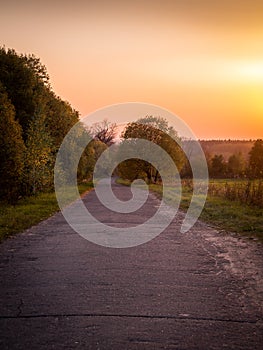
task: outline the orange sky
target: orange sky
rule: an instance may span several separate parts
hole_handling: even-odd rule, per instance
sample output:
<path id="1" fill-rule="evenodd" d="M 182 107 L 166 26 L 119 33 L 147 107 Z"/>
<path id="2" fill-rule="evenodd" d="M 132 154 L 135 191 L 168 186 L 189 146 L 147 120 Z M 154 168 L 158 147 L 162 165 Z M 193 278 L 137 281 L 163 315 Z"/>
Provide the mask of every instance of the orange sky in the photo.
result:
<path id="1" fill-rule="evenodd" d="M 72 1 L 40 0 L 0 1 L 0 44 L 14 49 L 21 53 L 33 53 L 39 56 L 48 69 L 51 79 L 51 84 L 58 95 L 67 100 L 84 116 L 97 109 L 110 104 L 133 101 L 155 104 L 170 110 L 184 120 L 199 138 L 234 138 L 238 139 L 263 138 L 263 4 L 262 0 L 206 1 L 191 0 L 155 1 L 99 1 L 78 0 Z"/>

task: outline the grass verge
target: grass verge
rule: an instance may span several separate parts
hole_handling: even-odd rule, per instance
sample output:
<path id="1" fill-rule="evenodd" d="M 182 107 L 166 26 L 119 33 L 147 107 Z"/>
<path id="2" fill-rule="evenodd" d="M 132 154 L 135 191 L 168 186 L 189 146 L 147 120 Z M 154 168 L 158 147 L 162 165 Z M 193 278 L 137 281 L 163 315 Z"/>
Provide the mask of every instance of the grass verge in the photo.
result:
<path id="1" fill-rule="evenodd" d="M 233 201 L 222 197 L 209 194 L 207 197 L 205 205 L 200 217 L 204 221 L 208 223 L 215 228 L 231 232 L 235 232 L 250 238 L 256 238 L 262 242 L 263 242 L 263 209 L 256 206 L 252 206 L 241 203 L 237 201 Z M 187 186 L 182 185 L 182 193 L 180 205 L 180 209 L 185 211 L 188 209 L 192 195 L 192 190 Z M 156 193 L 160 199 L 162 196 L 162 186 L 151 184 L 149 187 L 150 190 Z M 118 179 L 117 182 L 121 184 L 129 186 L 130 182 L 127 180 Z M 164 199 L 169 205 L 173 205 L 173 199 L 171 195 L 170 197 Z M 215 180 L 211 181 L 214 186 Z"/>
<path id="2" fill-rule="evenodd" d="M 207 198 L 205 206 L 203 211 L 201 215 L 201 219 L 212 224 L 213 226 L 218 227 L 227 231 L 235 232 L 250 238 L 256 238 L 263 242 L 263 209 L 242 204 L 238 202 L 232 201 L 218 197 L 213 197 L 209 195 Z"/>
<path id="3" fill-rule="evenodd" d="M 53 192 L 51 193 L 41 193 L 35 196 L 24 198 L 18 201 L 17 205 L 12 205 L 0 202 L 0 241 L 9 236 L 13 234 L 21 232 L 26 229 L 53 215 L 55 212 L 59 211 L 55 193 Z M 84 183 L 79 185 L 79 191 L 81 195 L 88 191 L 92 189 L 93 186 L 92 183 Z"/>

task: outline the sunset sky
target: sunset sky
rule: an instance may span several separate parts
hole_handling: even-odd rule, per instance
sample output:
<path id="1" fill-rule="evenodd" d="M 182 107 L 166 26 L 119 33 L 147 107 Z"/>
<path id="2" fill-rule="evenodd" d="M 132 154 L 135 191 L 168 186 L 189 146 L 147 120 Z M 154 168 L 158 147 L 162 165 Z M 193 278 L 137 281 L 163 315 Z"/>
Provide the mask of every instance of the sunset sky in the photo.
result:
<path id="1" fill-rule="evenodd" d="M 188 124 L 199 138 L 223 138 L 248 139 L 263 138 L 263 0 L 241 0 L 201 1 L 197 0 L 173 1 L 141 1 L 37 0 L 0 0 L 0 45 L 15 49 L 19 53 L 35 53 L 47 67 L 54 91 L 79 111 L 83 117 L 97 109 L 112 104 L 127 102 L 144 102 L 161 106 L 176 114 Z"/>

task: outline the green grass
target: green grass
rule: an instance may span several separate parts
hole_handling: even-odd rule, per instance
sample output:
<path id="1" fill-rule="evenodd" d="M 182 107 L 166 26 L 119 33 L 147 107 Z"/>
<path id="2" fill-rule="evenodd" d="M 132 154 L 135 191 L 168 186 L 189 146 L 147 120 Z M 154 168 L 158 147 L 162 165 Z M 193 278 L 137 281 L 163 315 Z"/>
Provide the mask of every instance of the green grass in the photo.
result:
<path id="1" fill-rule="evenodd" d="M 256 237 L 263 242 L 263 209 L 253 206 L 245 205 L 235 201 L 232 201 L 218 197 L 213 197 L 209 195 L 207 198 L 205 206 L 203 211 L 201 215 L 201 219 L 227 231 L 235 232 L 246 236 L 251 238 Z"/>
<path id="2" fill-rule="evenodd" d="M 204 221 L 208 223 L 212 226 L 226 231 L 233 232 L 252 238 L 256 237 L 263 242 L 263 209 L 257 206 L 240 203 L 240 201 L 224 198 L 224 196 L 209 194 L 207 197 L 205 205 L 200 217 Z M 183 181 L 181 201 L 180 208 L 185 211 L 188 209 L 192 195 L 192 190 L 187 181 Z M 234 180 L 210 180 L 210 186 L 224 186 L 227 183 L 233 186 Z M 155 192 L 159 198 L 162 198 L 162 186 L 151 184 L 149 187 L 150 190 Z M 169 204 L 173 205 L 174 200 L 171 194 L 168 197 L 163 199 Z M 121 184 L 129 186 L 130 182 L 127 180 L 118 179 L 117 182 Z"/>
<path id="3" fill-rule="evenodd" d="M 53 214 L 59 210 L 59 209 L 54 191 L 51 193 L 42 193 L 35 196 L 24 198 L 18 201 L 17 205 L 11 205 L 4 203 L 0 203 L 0 240 L 1 240 L 13 234 L 21 232 L 26 229 L 53 215 Z M 91 189 L 94 186 L 90 183 L 84 183 L 79 186 L 79 190 L 80 194 L 83 194 Z"/>

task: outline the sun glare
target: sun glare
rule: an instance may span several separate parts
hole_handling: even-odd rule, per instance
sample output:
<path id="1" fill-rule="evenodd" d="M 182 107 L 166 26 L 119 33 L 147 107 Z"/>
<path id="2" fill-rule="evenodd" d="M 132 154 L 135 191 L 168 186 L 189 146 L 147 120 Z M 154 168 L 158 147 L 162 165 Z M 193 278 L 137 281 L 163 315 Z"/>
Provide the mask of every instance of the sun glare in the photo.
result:
<path id="1" fill-rule="evenodd" d="M 259 62 L 250 62 L 242 63 L 237 65 L 237 73 L 242 77 L 248 79 L 257 80 L 261 80 L 263 84 L 263 61 Z"/>

